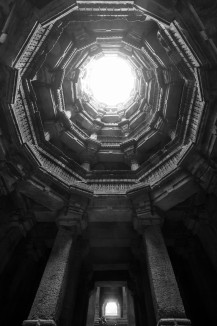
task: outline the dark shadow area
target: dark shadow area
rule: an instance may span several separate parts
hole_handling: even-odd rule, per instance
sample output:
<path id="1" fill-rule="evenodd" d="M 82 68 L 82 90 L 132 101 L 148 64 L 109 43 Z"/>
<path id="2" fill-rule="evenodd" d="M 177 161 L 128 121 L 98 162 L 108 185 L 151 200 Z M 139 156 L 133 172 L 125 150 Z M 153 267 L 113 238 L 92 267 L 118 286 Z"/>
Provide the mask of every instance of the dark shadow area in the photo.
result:
<path id="1" fill-rule="evenodd" d="M 0 277 L 0 303 L 1 309 L 0 320 L 0 324 L 5 326 L 18 325 L 22 325 L 23 320 L 27 319 L 30 310 L 38 288 L 51 250 L 45 244 L 43 240 L 39 241 L 36 245 L 35 237 L 40 231 L 40 227 L 37 226 L 31 230 L 27 237 L 21 240 L 15 249 L 7 265 Z"/>
<path id="2" fill-rule="evenodd" d="M 197 237 L 192 236 L 188 242 L 188 248 L 185 248 L 185 252 L 180 253 L 175 248 L 169 247 L 168 249 L 169 253 L 176 277 L 186 312 L 187 317 L 192 321 L 192 326 L 202 326 L 206 325 L 215 326 L 216 324 L 217 312 L 216 308 L 217 304 L 217 281 L 214 269 Z"/>

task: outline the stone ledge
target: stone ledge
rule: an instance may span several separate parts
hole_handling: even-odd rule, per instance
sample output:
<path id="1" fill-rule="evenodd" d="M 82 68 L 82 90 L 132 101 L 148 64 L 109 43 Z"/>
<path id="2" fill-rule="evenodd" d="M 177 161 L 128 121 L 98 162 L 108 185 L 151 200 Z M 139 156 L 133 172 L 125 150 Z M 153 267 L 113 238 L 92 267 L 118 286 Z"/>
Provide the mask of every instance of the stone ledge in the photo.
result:
<path id="1" fill-rule="evenodd" d="M 186 326 L 191 325 L 191 321 L 189 319 L 177 318 L 166 318 L 164 319 L 160 319 L 157 324 L 157 326 Z"/>
<path id="2" fill-rule="evenodd" d="M 22 325 L 23 326 L 57 326 L 57 324 L 52 320 L 45 320 L 40 319 L 36 320 L 25 320 Z"/>

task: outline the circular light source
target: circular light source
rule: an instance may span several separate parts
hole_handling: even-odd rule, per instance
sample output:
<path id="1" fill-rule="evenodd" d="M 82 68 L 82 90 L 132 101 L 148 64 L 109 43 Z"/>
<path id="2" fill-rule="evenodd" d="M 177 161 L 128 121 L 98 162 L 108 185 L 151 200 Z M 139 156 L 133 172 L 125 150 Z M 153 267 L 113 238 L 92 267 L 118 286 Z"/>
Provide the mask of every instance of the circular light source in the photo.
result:
<path id="1" fill-rule="evenodd" d="M 127 102 L 130 98 L 135 88 L 135 75 L 132 67 L 130 63 L 126 60 L 122 58 L 117 55 L 106 55 L 92 61 L 87 65 L 84 80 L 83 80 L 85 92 L 90 96 L 96 101 L 108 107 L 115 107 L 119 105 Z"/>
<path id="2" fill-rule="evenodd" d="M 118 314 L 118 310 L 117 303 L 114 301 L 111 301 L 107 302 L 107 303 L 105 307 L 105 316 L 117 316 Z"/>

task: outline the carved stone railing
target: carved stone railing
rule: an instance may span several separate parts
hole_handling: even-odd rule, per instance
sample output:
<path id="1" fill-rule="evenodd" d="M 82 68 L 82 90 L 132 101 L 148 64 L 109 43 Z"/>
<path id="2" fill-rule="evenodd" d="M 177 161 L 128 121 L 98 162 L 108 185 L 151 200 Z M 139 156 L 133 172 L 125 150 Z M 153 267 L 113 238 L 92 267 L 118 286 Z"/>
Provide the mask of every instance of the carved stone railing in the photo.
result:
<path id="1" fill-rule="evenodd" d="M 84 176 L 88 185 L 92 189 L 110 191 L 129 189 L 132 185 L 136 183 L 137 177 L 140 181 L 152 184 L 157 183 L 174 169 L 175 169 L 182 154 L 181 148 L 171 155 L 167 155 L 164 159 L 164 153 L 160 159 L 156 154 L 156 158 L 152 158 L 155 163 L 153 168 L 142 165 L 137 174 L 125 171 L 114 171 L 110 174 L 109 171 L 101 171 L 89 173 L 89 175 Z M 36 156 L 41 166 L 57 179 L 69 186 L 81 179 L 81 173 L 83 170 L 78 165 L 72 167 L 66 163 L 66 158 L 61 157 L 60 153 L 56 153 L 56 149 L 54 146 L 51 150 L 52 145 L 48 143 L 45 147 L 31 146 L 32 150 Z M 25 132 L 29 132 L 30 127 L 28 123 L 27 116 L 25 113 L 29 108 L 23 104 L 23 99 L 18 96 L 19 100 L 17 102 L 19 110 L 21 119 L 18 123 L 25 137 L 29 136 L 23 140 L 27 141 L 30 144 L 34 144 L 31 140 L 31 134 L 25 134 Z M 158 159 L 159 164 L 155 164 Z M 25 121 L 25 126 L 22 122 Z M 62 159 L 64 162 L 60 163 Z"/>
<path id="2" fill-rule="evenodd" d="M 127 190 L 131 189 L 132 184 L 124 182 L 125 181 L 115 183 L 113 182 L 103 182 L 99 181 L 98 183 L 88 183 L 89 186 L 92 191 L 97 194 L 97 193 L 106 194 L 110 193 L 111 194 L 125 194 Z"/>
<path id="3" fill-rule="evenodd" d="M 77 9 L 77 4 L 75 0 L 74 1 L 62 0 L 54 0 L 47 5 L 40 11 L 38 13 L 38 19 L 43 26 L 47 26 L 54 23 L 56 21 L 71 13 L 75 10 Z"/>
<path id="4" fill-rule="evenodd" d="M 32 144 L 36 142 L 35 136 L 34 129 L 28 108 L 28 107 L 22 87 L 20 87 L 19 92 L 18 90 L 16 101 L 11 112 L 15 119 L 17 126 L 20 144 L 24 143 L 28 143 Z"/>
<path id="5" fill-rule="evenodd" d="M 48 35 L 52 27 L 52 26 L 46 27 L 48 28 L 43 28 L 39 23 L 35 23 L 35 25 L 30 33 L 28 38 L 24 44 L 23 43 L 23 47 L 17 57 L 14 62 L 13 65 L 14 68 L 19 69 L 21 77 L 25 72 L 29 66 L 36 54 L 40 49 L 40 48 Z"/>
<path id="6" fill-rule="evenodd" d="M 198 91 L 195 97 L 193 108 L 190 118 L 189 124 L 186 137 L 186 141 L 196 142 L 197 138 L 198 135 L 200 130 L 199 127 L 201 124 L 201 120 L 204 114 L 205 102 L 201 101 L 200 102 Z"/>
<path id="7" fill-rule="evenodd" d="M 98 4 L 97 2 L 93 1 L 81 1 L 77 0 L 78 8 L 80 12 L 84 12 L 90 15 L 96 14 L 101 15 L 103 15 L 103 17 L 108 16 L 127 16 L 130 14 L 135 14 L 136 9 L 135 9 L 134 5 L 134 1 L 126 1 L 123 3 L 118 2 L 120 1 L 112 1 L 114 2 L 108 1 L 103 1 Z"/>
<path id="8" fill-rule="evenodd" d="M 76 179 L 75 174 L 72 170 L 66 167 L 61 161 L 54 157 L 53 157 L 45 151 L 40 147 L 33 145 L 35 146 L 31 146 L 31 150 L 35 155 L 43 168 L 56 178 L 59 179 L 68 186 L 73 185 L 73 183 L 80 179 L 77 175 Z"/>

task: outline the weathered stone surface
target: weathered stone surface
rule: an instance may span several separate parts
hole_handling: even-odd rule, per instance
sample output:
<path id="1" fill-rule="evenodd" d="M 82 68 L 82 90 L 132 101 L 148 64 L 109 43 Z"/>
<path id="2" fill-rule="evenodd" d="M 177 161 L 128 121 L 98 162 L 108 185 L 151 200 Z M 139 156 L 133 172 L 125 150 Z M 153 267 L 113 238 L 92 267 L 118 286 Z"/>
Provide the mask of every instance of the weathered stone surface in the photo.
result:
<path id="1" fill-rule="evenodd" d="M 96 300 L 96 295 L 97 289 L 93 289 L 95 290 L 91 293 L 89 300 L 88 310 L 87 315 L 87 320 L 86 325 L 88 326 L 92 326 L 94 323 L 95 312 Z"/>
<path id="2" fill-rule="evenodd" d="M 185 313 L 184 308 L 175 277 L 168 253 L 165 245 L 163 237 L 159 226 L 150 226 L 145 229 L 143 239 L 144 237 L 144 242 L 146 253 L 148 270 L 154 306 L 157 322 L 162 318 L 185 318 Z"/>
<path id="3" fill-rule="evenodd" d="M 41 320 L 46 320 L 48 323 L 48 325 L 55 325 L 54 321 L 57 321 L 60 313 L 63 298 L 65 287 L 65 281 L 68 269 L 70 254 L 73 241 L 73 236 L 70 230 L 62 228 L 60 228 L 44 273 L 37 293 L 34 301 L 28 319 L 30 320 L 25 321 L 23 325 L 31 325 L 30 321 L 34 321 L 37 323 L 34 325 L 43 325 Z"/>

